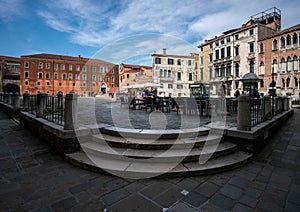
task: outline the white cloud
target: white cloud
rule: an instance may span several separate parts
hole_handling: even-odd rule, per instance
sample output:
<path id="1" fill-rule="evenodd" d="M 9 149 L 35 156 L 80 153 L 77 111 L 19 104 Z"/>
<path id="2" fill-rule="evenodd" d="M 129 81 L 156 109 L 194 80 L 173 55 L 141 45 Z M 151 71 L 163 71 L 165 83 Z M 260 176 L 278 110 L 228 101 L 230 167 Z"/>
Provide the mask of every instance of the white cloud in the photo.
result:
<path id="1" fill-rule="evenodd" d="M 285 1 L 281 0 L 275 2 L 276 6 L 272 0 L 254 0 L 246 4 L 244 4 L 237 0 L 214 0 L 208 1 L 190 0 L 184 1 L 166 0 L 162 1 L 150 0 L 132 0 L 116 1 L 104 0 L 100 1 L 84 0 L 75 0 L 71 1 L 57 0 L 52 0 L 47 3 L 46 8 L 38 13 L 50 27 L 59 31 L 69 33 L 71 41 L 78 44 L 99 47 L 126 37 L 143 33 L 156 33 L 167 34 L 178 37 L 194 44 L 197 44 L 203 40 L 212 38 L 230 29 L 239 27 L 250 19 L 250 16 L 273 6 L 282 7 L 287 12 L 282 14 L 283 22 L 287 16 L 290 22 L 294 16 L 299 16 L 296 7 L 298 1 L 290 0 Z M 154 43 L 150 40 L 148 44 L 143 40 L 141 45 L 147 45 Z M 299 20 L 299 17 L 294 17 L 294 20 Z"/>
<path id="2" fill-rule="evenodd" d="M 22 14 L 23 2 L 23 0 L 1 0 L 0 3 L 0 17 L 2 21 L 7 22 L 9 21 L 17 15 L 18 16 Z"/>

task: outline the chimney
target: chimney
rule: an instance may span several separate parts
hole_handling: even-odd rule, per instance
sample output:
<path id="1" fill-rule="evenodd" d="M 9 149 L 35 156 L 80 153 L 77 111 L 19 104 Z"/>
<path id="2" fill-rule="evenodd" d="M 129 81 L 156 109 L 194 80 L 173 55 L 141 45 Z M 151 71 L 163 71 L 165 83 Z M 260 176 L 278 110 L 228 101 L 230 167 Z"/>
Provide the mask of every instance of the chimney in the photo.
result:
<path id="1" fill-rule="evenodd" d="M 81 55 L 79 53 L 78 58 L 81 58 Z"/>
<path id="2" fill-rule="evenodd" d="M 166 48 L 163 48 L 163 55 L 166 55 Z"/>

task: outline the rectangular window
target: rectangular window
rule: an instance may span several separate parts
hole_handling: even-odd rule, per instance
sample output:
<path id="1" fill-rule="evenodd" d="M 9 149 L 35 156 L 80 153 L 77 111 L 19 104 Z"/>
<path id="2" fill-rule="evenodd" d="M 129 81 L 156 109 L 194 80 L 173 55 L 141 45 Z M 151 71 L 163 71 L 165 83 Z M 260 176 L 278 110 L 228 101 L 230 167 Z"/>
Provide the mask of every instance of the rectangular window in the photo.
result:
<path id="1" fill-rule="evenodd" d="M 57 80 L 58 78 L 58 73 L 54 73 L 54 79 Z"/>
<path id="2" fill-rule="evenodd" d="M 54 70 L 58 70 L 58 64 L 54 64 Z"/>
<path id="3" fill-rule="evenodd" d="M 254 53 L 254 42 L 250 42 L 252 43 L 249 43 L 249 51 L 250 53 Z"/>
<path id="4" fill-rule="evenodd" d="M 209 78 L 212 79 L 213 77 L 213 72 L 212 67 L 209 67 Z"/>
<path id="5" fill-rule="evenodd" d="M 76 71 L 80 71 L 80 65 L 76 65 Z"/>
<path id="6" fill-rule="evenodd" d="M 172 89 L 173 88 L 173 84 L 168 84 L 168 89 Z"/>
<path id="7" fill-rule="evenodd" d="M 75 74 L 76 80 L 80 80 L 80 74 L 76 74 L 76 76 Z"/>
<path id="8" fill-rule="evenodd" d="M 86 81 L 86 74 L 83 74 L 82 77 L 83 80 Z"/>
<path id="9" fill-rule="evenodd" d="M 193 73 L 189 73 L 188 75 L 189 81 L 192 81 L 193 79 Z"/>
<path id="10" fill-rule="evenodd" d="M 155 58 L 155 64 L 161 64 L 161 58 Z"/>
<path id="11" fill-rule="evenodd" d="M 215 57 L 217 61 L 219 58 L 219 50 L 216 50 L 215 53 Z"/>
<path id="12" fill-rule="evenodd" d="M 102 76 L 98 76 L 98 82 L 101 82 L 102 80 Z"/>
<path id="13" fill-rule="evenodd" d="M 46 79 L 50 79 L 50 73 L 46 73 Z"/>
<path id="14" fill-rule="evenodd" d="M 235 36 L 235 40 L 239 40 L 239 35 L 237 33 Z"/>
<path id="15" fill-rule="evenodd" d="M 38 65 L 38 68 L 41 69 L 43 68 L 43 63 L 40 62 Z"/>
<path id="16" fill-rule="evenodd" d="M 188 60 L 188 66 L 191 66 L 192 63 L 191 60 Z"/>
<path id="17" fill-rule="evenodd" d="M 69 74 L 69 80 L 72 80 L 73 79 L 73 75 L 71 74 Z"/>
<path id="18" fill-rule="evenodd" d="M 183 89 L 183 85 L 182 84 L 178 84 L 177 87 L 177 89 Z"/>
<path id="19" fill-rule="evenodd" d="M 38 78 L 41 79 L 43 78 L 43 73 L 41 72 L 38 73 Z"/>
<path id="20" fill-rule="evenodd" d="M 231 46 L 228 46 L 226 50 L 227 53 L 227 57 L 231 57 Z"/>
<path id="21" fill-rule="evenodd" d="M 111 73 L 114 74 L 114 68 L 112 68 Z"/>
<path id="22" fill-rule="evenodd" d="M 62 79 L 65 80 L 66 80 L 66 74 L 62 74 Z"/>
<path id="23" fill-rule="evenodd" d="M 200 80 L 204 80 L 204 75 L 203 77 L 204 71 L 204 69 L 202 68 L 200 68 Z"/>
<path id="24" fill-rule="evenodd" d="M 24 78 L 29 78 L 29 72 L 27 71 L 25 72 L 24 73 Z"/>
<path id="25" fill-rule="evenodd" d="M 202 55 L 200 58 L 200 64 L 203 65 L 204 63 L 204 59 Z"/>
<path id="26" fill-rule="evenodd" d="M 92 75 L 92 80 L 95 81 L 96 81 L 96 75 Z"/>
<path id="27" fill-rule="evenodd" d="M 181 80 L 181 72 L 177 72 L 177 80 Z"/>
<path id="28" fill-rule="evenodd" d="M 254 30 L 252 29 L 250 29 L 249 32 L 250 35 L 253 35 L 254 34 Z"/>
<path id="29" fill-rule="evenodd" d="M 106 82 L 109 82 L 109 77 L 107 76 L 106 78 Z"/>
<path id="30" fill-rule="evenodd" d="M 212 62 L 213 60 L 213 54 L 209 54 L 209 62 Z"/>
<path id="31" fill-rule="evenodd" d="M 172 59 L 168 59 L 168 65 L 173 65 L 174 64 L 174 60 Z"/>
<path id="32" fill-rule="evenodd" d="M 239 46 L 238 46 L 236 47 L 235 48 L 235 56 L 239 56 Z"/>
<path id="33" fill-rule="evenodd" d="M 50 64 L 48 63 L 46 63 L 46 69 L 50 69 Z"/>
<path id="34" fill-rule="evenodd" d="M 111 82 L 114 82 L 114 77 L 111 77 Z"/>
<path id="35" fill-rule="evenodd" d="M 94 65 L 92 68 L 92 72 L 96 72 L 96 67 Z"/>
<path id="36" fill-rule="evenodd" d="M 73 67 L 72 65 L 69 65 L 69 71 L 72 71 Z"/>
<path id="37" fill-rule="evenodd" d="M 61 70 L 65 70 L 65 65 L 63 64 L 61 64 Z"/>
<path id="38" fill-rule="evenodd" d="M 84 71 L 82 72 L 86 72 L 86 66 L 83 66 L 82 70 Z"/>
<path id="39" fill-rule="evenodd" d="M 221 50 L 221 58 L 223 59 L 225 56 L 225 49 L 223 47 Z"/>
<path id="40" fill-rule="evenodd" d="M 177 65 L 181 65 L 181 60 L 179 58 L 177 61 Z"/>

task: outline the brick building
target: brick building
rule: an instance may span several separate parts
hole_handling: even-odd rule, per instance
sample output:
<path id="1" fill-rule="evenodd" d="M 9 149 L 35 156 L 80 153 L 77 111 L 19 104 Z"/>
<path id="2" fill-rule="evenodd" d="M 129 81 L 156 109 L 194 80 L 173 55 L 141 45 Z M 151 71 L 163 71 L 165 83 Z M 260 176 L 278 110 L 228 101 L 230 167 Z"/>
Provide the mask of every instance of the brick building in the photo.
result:
<path id="1" fill-rule="evenodd" d="M 7 56 L 0 56 L 0 92 L 4 92 L 11 93 L 9 92 L 16 93 L 20 93 L 20 58 L 13 57 Z"/>
<path id="2" fill-rule="evenodd" d="M 27 92 L 31 94 L 36 94 L 39 92 L 54 95 L 59 92 L 68 93 L 73 90 L 77 92 L 79 95 L 88 96 L 94 96 L 100 94 L 104 94 L 117 92 L 118 86 L 118 65 L 113 64 L 108 62 L 96 59 L 83 58 L 79 55 L 78 57 L 65 56 L 61 55 L 48 54 L 42 53 L 44 54 L 38 54 L 21 56 L 21 61 L 20 86 L 21 94 Z"/>
<path id="3" fill-rule="evenodd" d="M 280 88 L 282 94 L 294 94 L 299 95 L 300 91 L 299 87 L 300 83 L 300 24 L 296 25 L 288 28 L 275 33 L 274 34 L 263 39 L 259 40 L 258 44 L 259 50 L 259 75 L 264 78 L 264 92 L 268 92 L 273 89 L 274 90 Z M 293 77 L 294 83 L 294 90 L 291 86 L 290 82 Z M 277 78 L 279 75 L 283 82 L 278 81 Z M 272 84 L 272 79 L 274 81 Z"/>
<path id="4" fill-rule="evenodd" d="M 152 75 L 152 67 L 146 66 L 135 65 L 127 64 L 121 64 L 120 67 L 119 78 L 120 86 L 119 84 L 120 90 L 120 91 L 127 92 L 128 92 L 128 89 L 122 87 L 127 86 L 128 86 L 136 84 L 140 84 L 149 83 L 153 82 Z"/>

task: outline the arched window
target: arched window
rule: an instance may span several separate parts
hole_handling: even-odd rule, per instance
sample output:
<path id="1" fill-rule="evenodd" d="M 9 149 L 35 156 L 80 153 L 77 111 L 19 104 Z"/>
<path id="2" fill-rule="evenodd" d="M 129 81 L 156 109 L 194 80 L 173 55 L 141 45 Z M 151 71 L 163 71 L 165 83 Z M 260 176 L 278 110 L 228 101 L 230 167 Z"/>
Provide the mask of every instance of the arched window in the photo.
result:
<path id="1" fill-rule="evenodd" d="M 160 69 L 160 77 L 163 77 L 163 71 L 164 70 Z"/>
<path id="2" fill-rule="evenodd" d="M 281 37 L 280 42 L 280 46 L 281 44 L 280 48 L 285 48 L 285 38 L 283 37 Z"/>
<path id="3" fill-rule="evenodd" d="M 295 55 L 293 58 L 293 69 L 296 73 L 298 70 L 299 66 L 298 57 Z"/>
<path id="4" fill-rule="evenodd" d="M 282 58 L 280 62 L 281 71 L 284 73 L 286 72 L 286 63 L 284 58 Z"/>
<path id="5" fill-rule="evenodd" d="M 262 60 L 259 67 L 259 73 L 260 75 L 264 75 L 265 73 L 265 68 L 264 63 Z"/>
<path id="6" fill-rule="evenodd" d="M 291 45 L 291 36 L 289 35 L 287 35 L 286 44 L 287 46 Z"/>
<path id="7" fill-rule="evenodd" d="M 278 71 L 278 64 L 276 59 L 274 59 L 272 65 L 272 69 L 274 72 L 275 73 L 279 72 Z"/>
<path id="8" fill-rule="evenodd" d="M 295 32 L 293 35 L 293 41 L 292 42 L 294 45 L 297 44 L 298 40 L 297 38 L 297 34 Z"/>
<path id="9" fill-rule="evenodd" d="M 164 70 L 164 78 L 167 78 L 167 70 Z"/>
<path id="10" fill-rule="evenodd" d="M 278 48 L 278 42 L 275 38 L 273 41 L 273 45 L 272 50 L 277 50 Z"/>
<path id="11" fill-rule="evenodd" d="M 168 78 L 171 78 L 171 70 L 168 70 Z"/>
<path id="12" fill-rule="evenodd" d="M 297 90 L 299 82 L 298 81 L 297 77 L 294 77 L 295 83 L 295 87 Z"/>
<path id="13" fill-rule="evenodd" d="M 264 46 L 262 42 L 260 45 L 260 47 L 259 52 L 262 53 L 264 52 Z"/>
<path id="14" fill-rule="evenodd" d="M 288 88 L 290 83 L 290 79 L 289 76 L 286 80 L 286 88 Z"/>
<path id="15" fill-rule="evenodd" d="M 287 68 L 288 72 L 289 72 L 293 70 L 293 64 L 290 56 L 289 58 L 288 56 L 287 61 L 287 66 L 288 70 Z"/>

